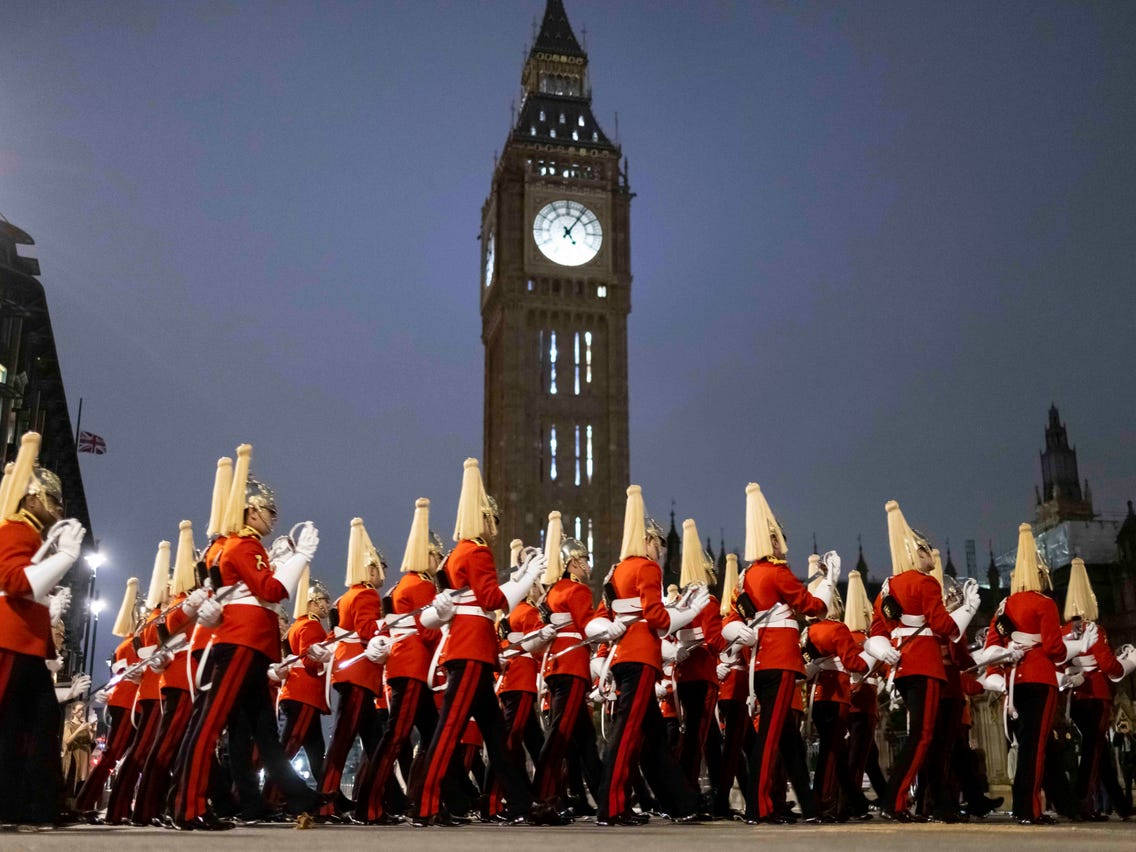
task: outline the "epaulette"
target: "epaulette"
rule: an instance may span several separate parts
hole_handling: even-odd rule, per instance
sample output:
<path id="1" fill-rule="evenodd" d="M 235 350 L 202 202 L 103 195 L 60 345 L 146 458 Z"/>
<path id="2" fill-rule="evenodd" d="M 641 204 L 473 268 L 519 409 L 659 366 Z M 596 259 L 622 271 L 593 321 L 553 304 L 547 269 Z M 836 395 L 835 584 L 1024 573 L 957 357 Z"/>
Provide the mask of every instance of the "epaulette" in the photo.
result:
<path id="1" fill-rule="evenodd" d="M 244 538 L 255 538 L 259 540 L 261 537 L 259 532 L 249 526 L 244 526 L 235 534 L 239 537 Z"/>
<path id="2" fill-rule="evenodd" d="M 773 556 L 769 556 L 764 560 L 771 564 L 778 565 L 786 565 L 788 564 L 787 560 L 781 559 Z"/>
<path id="3" fill-rule="evenodd" d="M 9 522 L 24 523 L 41 535 L 46 526 L 41 521 L 25 509 L 21 509 L 14 514 L 5 519 Z"/>
<path id="4" fill-rule="evenodd" d="M 488 547 L 487 542 L 481 537 L 475 537 L 471 539 L 476 545 L 484 547 Z"/>

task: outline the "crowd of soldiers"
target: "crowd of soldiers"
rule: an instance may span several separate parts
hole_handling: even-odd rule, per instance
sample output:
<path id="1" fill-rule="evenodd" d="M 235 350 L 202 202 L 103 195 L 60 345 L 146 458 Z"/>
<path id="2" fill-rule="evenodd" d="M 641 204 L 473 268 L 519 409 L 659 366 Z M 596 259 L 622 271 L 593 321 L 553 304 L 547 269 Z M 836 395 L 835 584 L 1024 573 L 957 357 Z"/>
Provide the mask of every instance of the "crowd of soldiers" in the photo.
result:
<path id="1" fill-rule="evenodd" d="M 680 823 L 727 819 L 779 824 L 872 819 L 954 822 L 983 817 L 1002 803 L 989 796 L 970 745 L 969 696 L 988 691 L 1002 697 L 1006 735 L 1016 744 L 1011 811 L 1022 824 L 1052 823 L 1048 809 L 1077 820 L 1129 815 L 1132 801 L 1119 787 L 1108 741 L 1115 684 L 1136 669 L 1136 648 L 1111 649 L 1081 560 L 1074 560 L 1062 619 L 1029 526 L 1022 524 L 1010 591 L 986 629 L 971 630 L 979 599 L 976 583 L 945 577 L 932 543 L 909 526 L 895 500 L 885 506 L 893 571 L 873 604 L 855 570 L 840 595 L 841 559 L 835 552 L 811 556 L 805 581 L 789 570 L 785 536 L 758 484 L 746 485 L 745 569 L 728 556 L 720 601 L 709 592 L 718 579 L 692 519 L 683 523 L 680 585 L 663 589 L 666 536 L 646 512 L 640 486 L 629 486 L 619 560 L 604 577 L 601 601 L 593 599 L 591 556 L 584 544 L 563 534 L 559 512 L 551 512 L 542 548 L 512 542 L 509 580 L 500 583 L 492 552 L 500 518 L 474 458 L 465 461 L 452 550 L 430 528 L 428 499 L 417 499 L 397 583 L 383 593 L 388 565 L 358 517 L 350 522 L 345 590 L 336 601 L 310 574 L 320 535 L 309 521 L 264 545 L 277 525 L 276 495 L 250 472 L 251 446 L 218 462 L 205 548 L 196 550 L 191 522 L 181 521 L 176 550 L 161 542 L 143 604 L 137 579 L 129 579 L 113 632 L 120 638 L 107 683 L 89 693 L 89 677 L 57 689 L 52 629 L 70 602 L 60 583 L 78 557 L 86 530 L 63 514 L 61 482 L 37 464 L 39 436 L 29 432 L 0 493 L 0 824 L 61 825 L 80 821 L 214 831 L 265 821 L 431 826 L 486 822 L 561 825 L 592 817 L 598 826 L 636 826 L 658 818 Z M 1047 756 L 1059 704 L 1066 704 L 1081 737 L 1079 761 L 1070 774 Z M 876 744 L 881 705 L 906 708 L 908 733 L 885 778 Z M 100 707 L 108 729 L 101 758 L 89 772 L 85 758 L 71 758 L 65 780 L 59 755 L 90 747 Z M 357 739 L 363 752 L 347 794 L 343 775 Z M 810 777 L 806 745 L 815 734 L 819 747 Z M 294 768 L 303 749 L 314 788 Z M 329 742 L 321 721 L 335 706 Z"/>

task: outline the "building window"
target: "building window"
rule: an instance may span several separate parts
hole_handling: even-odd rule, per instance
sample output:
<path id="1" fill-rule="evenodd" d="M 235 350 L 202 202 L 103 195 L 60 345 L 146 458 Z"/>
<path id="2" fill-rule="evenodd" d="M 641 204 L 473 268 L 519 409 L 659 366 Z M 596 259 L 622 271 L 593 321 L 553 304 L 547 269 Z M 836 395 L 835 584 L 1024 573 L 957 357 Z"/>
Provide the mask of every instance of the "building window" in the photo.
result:
<path id="1" fill-rule="evenodd" d="M 579 332 L 575 332 L 573 345 L 574 353 L 574 380 L 573 391 L 574 395 L 579 395 L 580 391 L 580 369 L 581 363 L 580 340 L 580 336 Z"/>
<path id="2" fill-rule="evenodd" d="M 579 136 L 578 131 L 574 130 L 573 129 L 572 136 L 573 141 L 577 141 L 579 140 Z"/>
<path id="3" fill-rule="evenodd" d="M 591 518 L 588 518 L 587 523 L 587 547 L 590 556 L 594 550 L 593 543 L 593 523 Z"/>
<path id="4" fill-rule="evenodd" d="M 585 344 L 585 381 L 590 384 L 592 381 L 592 333 L 589 331 L 584 334 Z"/>
<path id="5" fill-rule="evenodd" d="M 549 134 L 551 138 L 556 138 L 556 131 L 554 128 L 550 128 L 549 133 Z"/>
<path id="6" fill-rule="evenodd" d="M 598 285 L 596 289 L 596 293 L 597 297 L 602 299 L 607 297 L 607 289 L 605 285 Z"/>
<path id="7" fill-rule="evenodd" d="M 585 121 L 583 115 L 580 115 L 578 119 L 578 123 L 579 127 L 584 127 L 585 125 Z"/>
<path id="8" fill-rule="evenodd" d="M 585 458 L 586 466 L 586 474 L 589 484 L 592 479 L 594 467 L 593 460 L 593 428 L 590 424 L 586 426 L 585 434 L 586 436 L 586 454 Z"/>
<path id="9" fill-rule="evenodd" d="M 555 481 L 557 478 L 557 464 L 556 460 L 557 448 L 557 434 L 556 425 L 550 426 L 549 443 L 549 451 L 550 459 L 549 474 L 550 480 Z"/>
<path id="10" fill-rule="evenodd" d="M 542 109 L 539 113 L 539 119 L 542 123 L 546 120 L 545 113 Z"/>
<path id="11" fill-rule="evenodd" d="M 550 395 L 557 395 L 557 383 L 556 379 L 557 367 L 557 359 L 558 353 L 556 341 L 556 331 L 550 332 L 549 359 L 549 391 Z"/>
<path id="12" fill-rule="evenodd" d="M 574 451 L 575 467 L 574 484 L 578 487 L 581 483 L 581 445 L 580 426 L 577 424 L 574 429 Z"/>
<path id="13" fill-rule="evenodd" d="M 561 112 L 559 116 L 559 122 L 562 126 L 563 125 L 567 122 L 566 121 L 565 113 Z"/>
<path id="14" fill-rule="evenodd" d="M 537 131 L 535 125 L 530 125 L 530 136 L 535 136 Z"/>
<path id="15" fill-rule="evenodd" d="M 534 291 L 534 282 L 531 278 L 527 282 L 527 291 L 531 293 Z"/>
<path id="16" fill-rule="evenodd" d="M 594 142 L 598 142 L 598 133 L 595 131 L 593 131 L 592 136 L 592 141 Z"/>
<path id="17" fill-rule="evenodd" d="M 582 530 L 582 520 L 580 516 L 576 516 L 575 519 L 575 537 L 578 541 L 583 539 Z"/>

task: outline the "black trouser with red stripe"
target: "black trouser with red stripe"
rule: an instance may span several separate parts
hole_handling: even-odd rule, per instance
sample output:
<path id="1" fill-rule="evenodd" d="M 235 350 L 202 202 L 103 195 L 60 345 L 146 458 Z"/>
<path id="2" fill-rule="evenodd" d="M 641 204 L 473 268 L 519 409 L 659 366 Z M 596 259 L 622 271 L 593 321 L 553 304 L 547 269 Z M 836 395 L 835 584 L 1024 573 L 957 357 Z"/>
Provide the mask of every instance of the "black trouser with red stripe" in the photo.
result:
<path id="1" fill-rule="evenodd" d="M 1089 816 L 1098 811 L 1098 791 L 1101 784 L 1111 774 L 1104 770 L 1106 761 L 1105 749 L 1109 748 L 1108 733 L 1111 723 L 1112 702 L 1101 699 L 1080 699 L 1074 698 L 1071 703 L 1070 714 L 1073 722 L 1081 733 L 1081 752 L 1075 787 L 1076 816 Z M 1118 789 L 1107 789 L 1110 799 L 1121 816 L 1126 816 L 1131 809 Z"/>
<path id="2" fill-rule="evenodd" d="M 23 823 L 50 823 L 60 813 L 64 789 L 61 758 L 61 715 L 50 673 L 41 657 L 0 649 L 0 792 L 0 822 Z"/>
<path id="3" fill-rule="evenodd" d="M 343 682 L 333 685 L 339 696 L 332 736 L 326 754 L 323 774 L 319 786 L 320 793 L 339 793 L 343 767 L 357 735 L 362 740 L 364 757 L 373 753 L 381 735 L 374 692 L 355 683 Z M 329 801 L 322 806 L 319 814 L 327 816 L 336 812 L 336 801 Z"/>
<path id="4" fill-rule="evenodd" d="M 962 716 L 965 699 L 960 696 L 940 697 L 932 743 L 918 780 L 918 809 L 921 814 L 952 818 L 957 816 L 959 799 L 958 786 L 954 778 L 953 760 L 956 742 L 962 731 Z"/>
<path id="5" fill-rule="evenodd" d="M 154 699 L 139 699 L 132 714 L 135 726 L 133 736 L 119 766 L 112 785 L 105 820 L 112 825 L 129 820 L 136 786 L 139 780 L 143 767 L 156 740 L 161 720 L 160 700 Z"/>
<path id="6" fill-rule="evenodd" d="M 1044 776 L 1047 745 L 1052 731 L 1057 701 L 1057 690 L 1055 686 L 1038 683 L 1016 683 L 1014 687 L 1014 705 L 1018 713 L 1018 717 L 1012 730 L 1018 743 L 1017 767 L 1012 787 L 1013 815 L 1018 818 L 1037 818 L 1043 813 L 1040 792 Z"/>
<path id="7" fill-rule="evenodd" d="M 908 736 L 903 748 L 892 766 L 886 802 L 881 803 L 883 808 L 892 813 L 906 812 L 910 803 L 910 790 L 925 761 L 933 739 L 938 711 L 941 681 L 916 674 L 896 679 L 895 685 L 902 695 L 908 714 Z"/>
<path id="8" fill-rule="evenodd" d="M 108 730 L 104 750 L 97 765 L 92 768 L 76 798 L 75 809 L 80 812 L 93 811 L 99 807 L 107 779 L 129 744 L 134 731 L 130 723 L 128 709 L 120 706 L 109 706 L 106 711 Z"/>
<path id="9" fill-rule="evenodd" d="M 394 766 L 409 740 L 412 729 L 416 728 L 421 744 L 429 743 L 434 733 L 438 718 L 431 691 L 424 681 L 403 677 L 389 680 L 387 684 L 389 691 L 389 721 L 375 748 L 356 777 L 354 792 L 356 803 L 355 817 L 360 820 L 371 821 L 383 817 L 386 811 L 386 791 L 393 778 Z M 422 759 L 421 751 L 409 775 L 417 775 Z M 405 781 L 410 785 L 412 780 L 408 776 Z"/>
<path id="10" fill-rule="evenodd" d="M 213 647 L 208 661 L 211 688 L 199 698 L 200 713 L 195 706 L 185 749 L 179 756 L 180 767 L 174 811 L 175 821 L 188 821 L 207 812 L 207 793 L 216 745 L 223 729 L 233 722 L 248 732 L 248 736 L 230 736 L 230 760 L 251 762 L 249 736 L 255 739 L 266 773 L 284 791 L 290 810 L 305 811 L 314 808 L 317 797 L 296 774 L 285 756 L 276 731 L 275 721 L 268 727 L 259 720 L 272 718 L 272 705 L 268 690 L 267 669 L 270 661 L 266 655 L 248 647 L 219 642 Z"/>
<path id="11" fill-rule="evenodd" d="M 322 778 L 325 743 L 321 722 L 322 712 L 314 706 L 290 699 L 282 699 L 280 703 L 280 712 L 284 718 L 284 723 L 280 738 L 285 757 L 291 761 L 303 747 L 307 758 L 311 776 L 318 780 Z M 265 782 L 262 794 L 263 801 L 270 806 L 278 806 L 282 800 L 282 793 L 270 779 Z"/>
<path id="12" fill-rule="evenodd" d="M 546 678 L 550 699 L 550 715 L 547 734 L 538 758 L 535 762 L 534 791 L 537 800 L 559 810 L 564 803 L 558 801 L 566 790 L 566 759 L 570 743 L 579 758 L 586 785 L 599 805 L 598 796 L 601 776 L 603 769 L 599 759 L 593 720 L 587 702 L 587 694 L 590 684 L 582 678 L 569 675 L 553 675 Z"/>
<path id="13" fill-rule="evenodd" d="M 736 779 L 744 799 L 748 800 L 751 794 L 750 786 L 747 782 L 748 772 L 746 754 L 752 747 L 753 728 L 744 697 L 719 701 L 717 706 L 723 727 L 722 760 L 714 784 L 714 816 L 727 816 L 730 811 L 730 793 Z"/>
<path id="14" fill-rule="evenodd" d="M 848 716 L 849 744 L 847 756 L 851 776 L 859 786 L 866 773 L 878 800 L 882 804 L 886 801 L 887 782 L 879 763 L 879 754 L 875 739 L 875 732 L 879 718 L 874 714 L 851 709 Z"/>
<path id="15" fill-rule="evenodd" d="M 506 754 L 504 718 L 494 690 L 493 667 L 482 661 L 450 659 L 445 665 L 449 677 L 436 729 L 427 751 L 424 770 L 412 786 L 411 799 L 421 819 L 436 817 L 441 806 L 441 787 L 455 750 L 461 739 L 470 716 L 474 718 L 482 735 L 491 766 L 501 779 L 510 815 L 524 814 L 529 811 L 532 801 L 527 778 L 516 770 Z"/>
<path id="16" fill-rule="evenodd" d="M 188 692 L 180 689 L 168 688 L 162 690 L 160 721 L 153 746 L 149 751 L 142 769 L 132 815 L 134 823 L 147 823 L 164 812 L 171 781 L 171 768 L 181 742 L 187 731 L 192 707 Z"/>
<path id="17" fill-rule="evenodd" d="M 750 756 L 751 794 L 747 801 L 747 818 L 768 818 L 776 813 L 773 790 L 778 760 L 783 763 L 784 772 L 792 784 L 804 817 L 813 817 L 816 811 L 807 769 L 805 748 L 797 725 L 791 719 L 792 700 L 798 675 L 795 671 L 770 669 L 753 674 L 754 692 L 760 706 L 757 731 Z"/>
<path id="18" fill-rule="evenodd" d="M 677 686 L 677 699 L 682 708 L 684 732 L 680 735 L 679 754 L 679 764 L 685 781 L 696 793 L 700 788 L 699 780 L 704 755 L 711 784 L 716 783 L 721 763 L 721 736 L 715 717 L 718 689 L 717 684 L 704 681 L 680 681 Z"/>
<path id="19" fill-rule="evenodd" d="M 531 729 L 530 725 L 535 719 L 534 708 L 536 693 L 517 690 L 512 690 L 497 694 L 501 705 L 506 732 L 506 749 L 509 759 L 519 773 L 528 779 L 525 757 L 526 731 Z M 502 812 L 501 782 L 496 773 L 490 769 L 485 780 L 485 802 L 487 815 L 493 816 Z"/>
<path id="20" fill-rule="evenodd" d="M 673 816 L 685 816 L 695 812 L 698 798 L 686 785 L 670 750 L 660 746 L 665 741 L 665 725 L 654 691 L 659 672 L 654 667 L 639 663 L 616 663 L 611 668 L 617 692 L 612 730 L 604 756 L 603 774 L 597 799 L 598 819 L 603 820 L 619 817 L 629 812 L 629 794 L 633 767 L 641 764 L 652 791 L 662 807 Z M 651 744 L 649 748 L 642 748 L 645 741 Z"/>
<path id="21" fill-rule="evenodd" d="M 858 777 L 854 778 L 848 758 L 848 745 L 845 739 L 848 733 L 848 705 L 841 702 L 822 700 L 813 702 L 812 719 L 818 733 L 819 747 L 813 782 L 813 792 L 821 816 L 837 816 L 842 802 L 846 813 L 857 816 L 868 812 L 868 803 L 862 792 Z"/>

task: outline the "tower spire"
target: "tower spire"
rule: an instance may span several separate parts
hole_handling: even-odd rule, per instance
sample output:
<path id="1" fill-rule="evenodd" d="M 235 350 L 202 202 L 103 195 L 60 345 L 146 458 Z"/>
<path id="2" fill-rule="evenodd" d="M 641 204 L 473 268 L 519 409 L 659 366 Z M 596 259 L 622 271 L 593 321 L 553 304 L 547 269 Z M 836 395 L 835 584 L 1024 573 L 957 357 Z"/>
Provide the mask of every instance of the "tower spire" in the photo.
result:
<path id="1" fill-rule="evenodd" d="M 561 0 L 547 0 L 543 19 L 539 31 L 534 37 L 532 53 L 539 52 L 564 56 L 585 57 L 585 53 L 573 31 Z"/>

